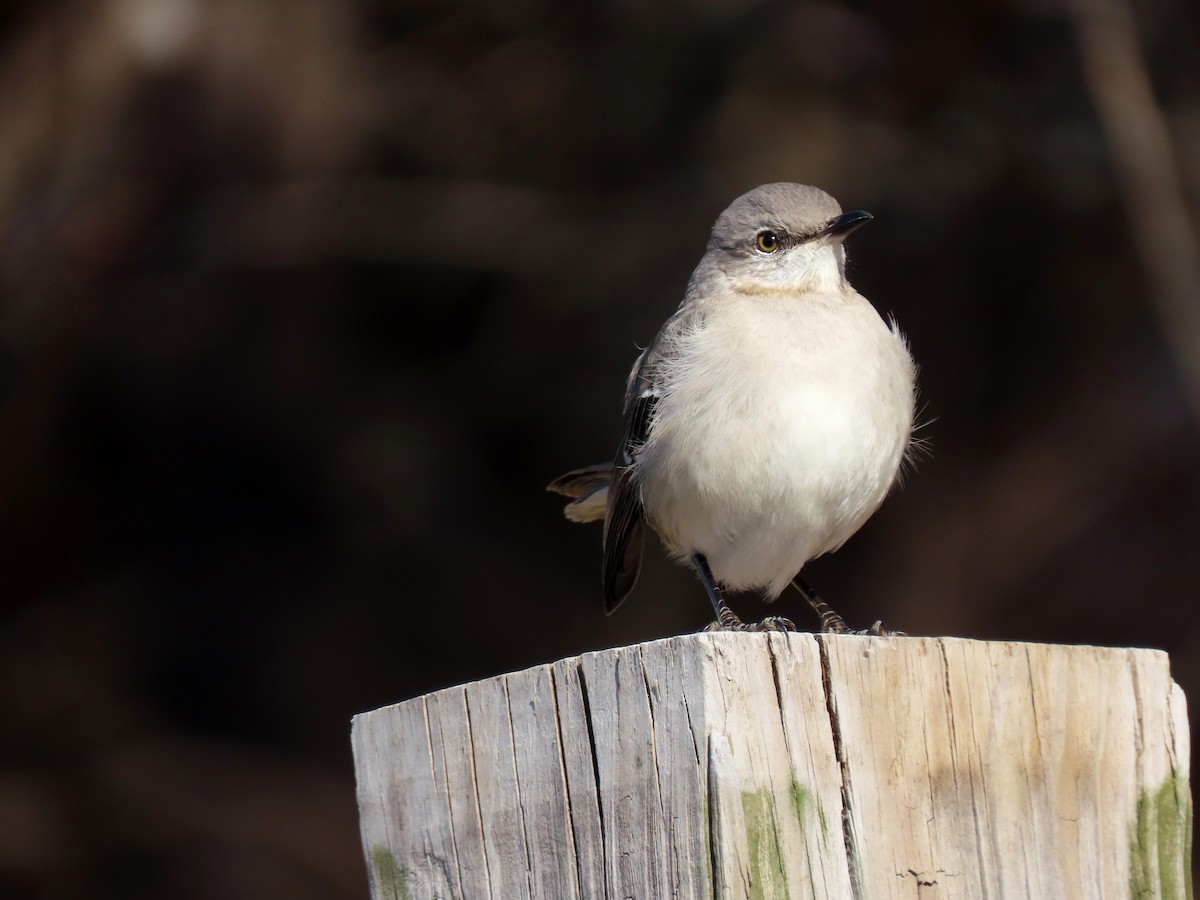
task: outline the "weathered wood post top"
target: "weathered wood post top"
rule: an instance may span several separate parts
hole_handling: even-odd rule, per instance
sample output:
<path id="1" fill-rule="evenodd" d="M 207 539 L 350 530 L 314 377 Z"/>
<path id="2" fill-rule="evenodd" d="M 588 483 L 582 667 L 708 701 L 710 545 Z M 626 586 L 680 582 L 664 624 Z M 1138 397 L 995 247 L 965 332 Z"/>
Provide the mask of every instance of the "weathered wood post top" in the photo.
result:
<path id="1" fill-rule="evenodd" d="M 355 717 L 353 739 L 363 840 L 374 898 L 638 898 L 996 898 L 1191 897 L 1191 811 L 1186 703 L 1161 651 L 900 637 L 718 633 L 698 634 L 592 653 L 420 697 Z"/>

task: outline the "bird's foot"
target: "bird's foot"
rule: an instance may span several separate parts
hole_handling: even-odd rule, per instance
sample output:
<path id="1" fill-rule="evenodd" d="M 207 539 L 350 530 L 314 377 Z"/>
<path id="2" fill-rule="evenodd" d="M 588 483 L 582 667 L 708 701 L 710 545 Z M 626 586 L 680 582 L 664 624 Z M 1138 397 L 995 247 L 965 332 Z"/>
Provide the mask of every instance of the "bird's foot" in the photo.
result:
<path id="1" fill-rule="evenodd" d="M 830 627 L 830 623 L 823 621 L 822 633 L 830 634 L 887 637 L 906 636 L 905 632 L 890 629 L 883 624 L 881 620 L 877 620 L 867 629 L 850 629 L 841 617 L 833 614 L 836 618 L 835 627 Z"/>
<path id="2" fill-rule="evenodd" d="M 827 604 L 798 574 L 792 581 L 792 585 L 806 600 L 821 619 L 821 634 L 853 635 L 886 637 L 897 636 L 905 636 L 904 632 L 892 630 L 883 625 L 882 621 L 878 620 L 867 629 L 857 630 L 850 628 L 842 617 Z"/>
<path id="3" fill-rule="evenodd" d="M 849 627 L 841 616 L 819 599 L 812 604 L 817 611 L 821 622 L 821 633 L 830 634 L 850 634 L 855 633 Z"/>
<path id="4" fill-rule="evenodd" d="M 855 633 L 883 637 L 908 636 L 905 632 L 898 630 L 894 630 L 884 625 L 881 620 L 876 620 L 870 628 Z"/>
<path id="5" fill-rule="evenodd" d="M 751 626 L 752 630 L 767 632 L 773 631 L 780 632 L 795 632 L 799 630 L 792 620 L 785 617 L 775 616 L 769 616 Z"/>
<path id="6" fill-rule="evenodd" d="M 820 617 L 821 623 L 821 633 L 828 634 L 888 637 L 893 636 L 903 636 L 905 632 L 895 631 L 886 627 L 881 620 L 876 620 L 868 629 L 853 629 L 848 626 L 843 618 L 810 589 L 805 595 L 807 600 Z"/>
<path id="7" fill-rule="evenodd" d="M 741 632 L 785 632 L 798 630 L 794 623 L 789 619 L 775 616 L 767 617 L 760 622 L 752 623 L 743 622 L 729 607 L 722 607 L 719 613 L 717 621 L 710 624 L 705 628 L 706 632 L 736 631 Z"/>

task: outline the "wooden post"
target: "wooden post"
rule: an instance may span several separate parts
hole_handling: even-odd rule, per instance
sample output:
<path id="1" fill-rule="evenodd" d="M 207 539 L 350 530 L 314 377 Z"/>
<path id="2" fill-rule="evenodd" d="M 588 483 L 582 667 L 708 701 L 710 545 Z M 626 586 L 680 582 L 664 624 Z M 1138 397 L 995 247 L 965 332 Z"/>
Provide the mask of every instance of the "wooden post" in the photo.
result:
<path id="1" fill-rule="evenodd" d="M 691 635 L 600 652 L 441 691 L 355 717 L 353 738 L 363 839 L 375 900 L 510 898 L 992 898 L 1191 897 L 1191 801 L 1186 703 L 1161 651 L 921 638 L 720 633 Z"/>

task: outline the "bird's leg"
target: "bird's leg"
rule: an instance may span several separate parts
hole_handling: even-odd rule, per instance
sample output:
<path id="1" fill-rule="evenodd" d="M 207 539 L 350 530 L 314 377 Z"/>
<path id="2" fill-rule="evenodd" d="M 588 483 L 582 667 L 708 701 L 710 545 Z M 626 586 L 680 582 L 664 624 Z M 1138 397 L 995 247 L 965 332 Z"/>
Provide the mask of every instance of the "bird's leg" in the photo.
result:
<path id="1" fill-rule="evenodd" d="M 823 633 L 842 634 L 850 634 L 851 630 L 846 624 L 843 618 L 828 605 L 807 583 L 798 573 L 793 579 L 791 584 L 804 598 L 817 614 L 820 619 Z"/>
<path id="2" fill-rule="evenodd" d="M 691 561 L 699 576 L 717 615 L 717 625 L 724 629 L 734 629 L 743 624 L 740 619 L 727 605 L 720 588 L 713 576 L 707 560 L 703 554 L 696 553 L 691 556 Z"/>
<path id="3" fill-rule="evenodd" d="M 707 560 L 703 554 L 697 553 L 692 555 L 691 560 L 704 586 L 717 615 L 717 621 L 708 626 L 706 630 L 715 631 L 796 631 L 795 625 L 789 620 L 779 617 L 769 617 L 758 623 L 744 623 L 725 602 L 722 592 L 713 575 Z"/>
<path id="4" fill-rule="evenodd" d="M 850 628 L 839 614 L 831 608 L 798 573 L 790 583 L 804 598 L 819 616 L 822 627 L 822 633 L 837 634 L 853 634 L 883 636 L 903 635 L 903 633 L 887 629 L 879 619 L 868 629 L 857 631 Z"/>

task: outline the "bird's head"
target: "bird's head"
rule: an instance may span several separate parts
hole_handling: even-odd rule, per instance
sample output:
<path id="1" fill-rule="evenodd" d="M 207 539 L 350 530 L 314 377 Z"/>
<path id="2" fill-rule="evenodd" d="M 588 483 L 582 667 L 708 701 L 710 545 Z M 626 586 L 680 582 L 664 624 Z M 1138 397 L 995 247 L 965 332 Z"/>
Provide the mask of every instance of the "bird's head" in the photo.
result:
<path id="1" fill-rule="evenodd" d="M 739 197 L 718 218 L 710 237 L 706 259 L 726 274 L 734 289 L 744 293 L 803 292 L 812 291 L 835 294 L 845 289 L 845 254 L 842 242 L 853 231 L 874 217 L 869 213 L 859 210 L 844 213 L 836 200 L 819 188 L 793 183 L 775 183 L 761 186 Z"/>

